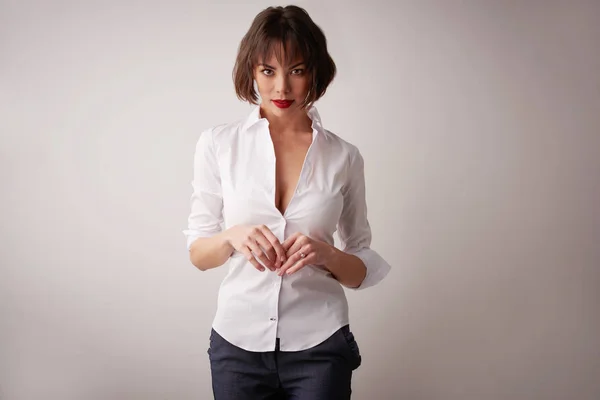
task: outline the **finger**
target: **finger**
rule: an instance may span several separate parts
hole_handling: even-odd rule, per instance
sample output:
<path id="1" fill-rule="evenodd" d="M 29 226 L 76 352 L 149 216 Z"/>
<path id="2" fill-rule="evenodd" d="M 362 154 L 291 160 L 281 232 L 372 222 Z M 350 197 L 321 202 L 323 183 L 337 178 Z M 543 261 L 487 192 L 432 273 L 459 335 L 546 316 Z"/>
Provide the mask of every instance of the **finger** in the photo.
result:
<path id="1" fill-rule="evenodd" d="M 302 254 L 304 254 L 304 258 L 308 258 L 311 254 L 309 246 L 304 246 L 306 247 L 301 248 L 296 252 L 291 255 L 288 260 L 278 271 L 278 275 L 281 276 L 289 269 L 295 266 L 295 264 L 299 262 L 303 259 Z"/>
<path id="2" fill-rule="evenodd" d="M 277 262 L 277 255 L 272 244 L 270 242 L 262 233 L 263 232 L 259 232 L 254 236 L 252 237 L 255 241 L 260 247 L 262 252 L 268 259 L 271 265 L 272 265 L 274 269 Z"/>
<path id="3" fill-rule="evenodd" d="M 268 268 L 272 271 L 276 270 L 275 269 L 270 260 L 268 259 L 263 251 L 256 241 L 253 240 L 253 238 L 249 238 L 245 244 L 246 246 L 250 248 L 250 249 L 254 255 L 254 257 L 262 262 L 264 266 Z"/>
<path id="4" fill-rule="evenodd" d="M 251 250 L 255 253 L 255 257 L 256 257 L 267 267 L 272 270 L 274 268 L 273 264 L 275 257 L 270 258 L 267 254 L 262 248 L 260 242 L 262 241 L 265 245 L 264 239 L 261 230 L 258 226 L 254 226 L 248 234 L 248 236 L 244 244 L 249 246 Z M 266 245 L 267 249 L 271 246 Z"/>
<path id="5" fill-rule="evenodd" d="M 307 236 L 299 235 L 296 239 L 294 243 L 291 245 L 287 251 L 287 256 L 290 257 L 294 254 L 298 252 L 301 248 L 307 244 L 308 240 Z"/>
<path id="6" fill-rule="evenodd" d="M 249 262 L 257 269 L 262 272 L 266 269 L 261 265 L 258 262 L 248 247 L 244 247 L 241 251 L 245 256 L 248 262 Z"/>
<path id="7" fill-rule="evenodd" d="M 316 259 L 316 252 L 315 254 L 314 252 L 302 259 L 292 267 L 287 270 L 286 274 L 290 275 L 305 267 L 307 265 L 312 264 L 314 259 Z"/>
<path id="8" fill-rule="evenodd" d="M 284 271 L 288 269 L 296 263 L 299 259 L 299 255 L 297 251 L 288 251 L 287 254 L 287 260 L 279 269 L 280 271 Z M 299 251 L 300 247 L 298 247 Z"/>
<path id="9" fill-rule="evenodd" d="M 289 254 L 289 248 L 293 245 L 300 235 L 300 233 L 298 232 L 296 233 L 295 233 L 286 239 L 282 244 L 283 249 Z"/>
<path id="10" fill-rule="evenodd" d="M 260 232 L 256 234 L 260 241 L 260 245 L 264 248 L 270 260 L 272 261 L 275 268 L 279 268 L 285 261 L 285 252 L 281 246 L 281 244 L 277 238 L 270 229 L 263 225 L 260 228 Z"/>
<path id="11" fill-rule="evenodd" d="M 261 228 L 261 231 L 265 237 L 271 244 L 277 256 L 277 261 L 275 264 L 278 269 L 287 259 L 286 252 L 279 240 L 272 232 L 269 228 L 263 225 Z"/>

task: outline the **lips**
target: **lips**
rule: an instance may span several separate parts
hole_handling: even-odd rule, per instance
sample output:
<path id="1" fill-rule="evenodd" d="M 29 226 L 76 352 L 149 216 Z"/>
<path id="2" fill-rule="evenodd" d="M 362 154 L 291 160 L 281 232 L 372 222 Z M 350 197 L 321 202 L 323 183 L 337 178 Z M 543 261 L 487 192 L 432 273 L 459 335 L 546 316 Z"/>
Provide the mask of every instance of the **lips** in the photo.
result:
<path id="1" fill-rule="evenodd" d="M 293 102 L 293 100 L 272 100 L 275 105 L 280 108 L 288 108 Z"/>

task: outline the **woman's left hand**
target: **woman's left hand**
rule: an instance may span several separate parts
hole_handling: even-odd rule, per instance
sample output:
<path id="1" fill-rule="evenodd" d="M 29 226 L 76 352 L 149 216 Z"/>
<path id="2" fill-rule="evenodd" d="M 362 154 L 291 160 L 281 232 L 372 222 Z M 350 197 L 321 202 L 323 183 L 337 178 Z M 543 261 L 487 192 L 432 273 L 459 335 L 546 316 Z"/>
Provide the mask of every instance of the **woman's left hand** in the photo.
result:
<path id="1" fill-rule="evenodd" d="M 313 239 L 299 232 L 294 234 L 281 244 L 286 252 L 287 260 L 278 270 L 278 275 L 291 274 L 310 264 L 315 265 L 322 265 L 326 266 L 334 253 L 333 247 L 327 243 Z"/>

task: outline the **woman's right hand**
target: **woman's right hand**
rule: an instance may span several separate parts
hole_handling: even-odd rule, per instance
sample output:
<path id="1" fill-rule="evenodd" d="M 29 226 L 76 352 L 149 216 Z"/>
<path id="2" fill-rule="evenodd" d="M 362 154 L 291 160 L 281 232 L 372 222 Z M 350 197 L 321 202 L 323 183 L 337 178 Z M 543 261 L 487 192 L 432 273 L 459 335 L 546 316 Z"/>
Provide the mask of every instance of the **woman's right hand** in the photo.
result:
<path id="1" fill-rule="evenodd" d="M 227 230 L 227 240 L 232 247 L 237 251 L 243 254 L 250 263 L 260 271 L 264 271 L 264 267 L 256 260 L 259 260 L 268 268 L 273 271 L 281 267 L 286 262 L 286 252 L 277 238 L 266 225 L 236 225 Z"/>

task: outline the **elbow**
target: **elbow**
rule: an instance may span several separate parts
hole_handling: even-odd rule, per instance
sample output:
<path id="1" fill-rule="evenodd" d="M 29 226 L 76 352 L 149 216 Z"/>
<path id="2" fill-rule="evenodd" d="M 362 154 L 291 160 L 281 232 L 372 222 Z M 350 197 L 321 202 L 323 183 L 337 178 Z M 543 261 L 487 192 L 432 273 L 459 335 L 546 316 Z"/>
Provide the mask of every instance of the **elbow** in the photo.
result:
<path id="1" fill-rule="evenodd" d="M 209 269 L 209 267 L 203 263 L 198 259 L 197 252 L 193 250 L 195 249 L 192 247 L 189 252 L 189 259 L 192 265 L 201 271 L 205 271 Z"/>
<path id="2" fill-rule="evenodd" d="M 226 242 L 214 236 L 213 237 L 199 238 L 192 242 L 189 248 L 189 258 L 191 263 L 200 271 L 206 271 L 223 265 L 229 258 L 231 256 L 232 250 L 231 246 Z"/>
<path id="3" fill-rule="evenodd" d="M 191 249 L 190 254 L 190 261 L 198 270 L 202 271 L 206 271 L 221 266 L 224 262 L 220 260 L 215 260 L 215 259 L 202 254 L 199 254 Z"/>
<path id="4" fill-rule="evenodd" d="M 202 262 L 203 256 L 198 250 L 198 245 L 200 241 L 198 237 L 197 239 L 190 243 L 188 250 L 189 250 L 189 259 L 192 265 L 201 271 L 205 271 L 209 269 L 205 262 Z"/>
<path id="5" fill-rule="evenodd" d="M 364 248 L 354 253 L 354 255 L 361 259 L 365 267 L 365 273 L 362 277 L 360 284 L 350 289 L 361 290 L 377 285 L 387 276 L 390 271 L 391 267 L 378 253 L 369 248 Z"/>
<path id="6" fill-rule="evenodd" d="M 353 278 L 355 278 L 351 280 L 345 284 L 346 287 L 350 289 L 359 289 L 363 283 L 366 277 L 367 273 L 367 268 L 361 262 L 362 266 L 357 273 Z"/>
<path id="7" fill-rule="evenodd" d="M 196 263 L 190 258 L 190 261 L 193 266 L 197 269 L 201 271 L 206 271 L 206 269 L 205 267 L 201 265 Z"/>
<path id="8" fill-rule="evenodd" d="M 192 265 L 194 265 L 194 267 L 200 271 L 205 271 L 210 268 L 206 268 L 205 266 L 194 264 L 192 261 Z"/>

